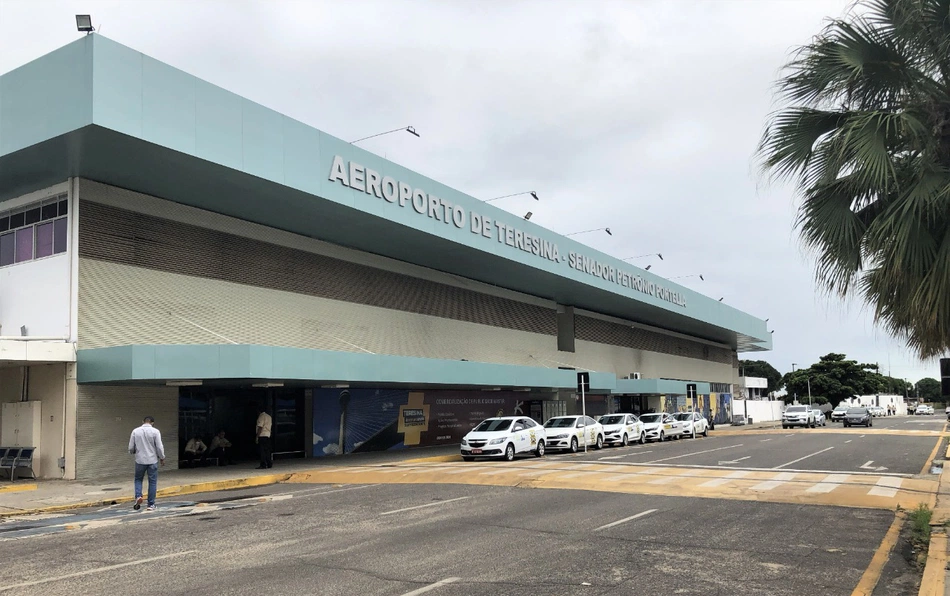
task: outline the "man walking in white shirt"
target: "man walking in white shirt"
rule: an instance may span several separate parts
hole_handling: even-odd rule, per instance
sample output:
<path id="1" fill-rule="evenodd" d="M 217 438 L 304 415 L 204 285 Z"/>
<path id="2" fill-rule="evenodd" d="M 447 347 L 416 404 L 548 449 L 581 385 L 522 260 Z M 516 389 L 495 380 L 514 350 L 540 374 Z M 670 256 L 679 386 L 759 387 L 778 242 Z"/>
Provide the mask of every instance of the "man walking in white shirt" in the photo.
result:
<path id="1" fill-rule="evenodd" d="M 271 440 L 272 418 L 262 408 L 258 408 L 258 418 L 256 424 L 256 440 L 258 444 L 260 455 L 260 464 L 257 469 L 271 468 L 273 464 Z"/>
<path id="2" fill-rule="evenodd" d="M 160 431 L 153 426 L 155 418 L 147 416 L 143 419 L 143 424 L 132 431 L 129 443 L 129 452 L 135 456 L 135 471 L 134 482 L 135 500 L 133 508 L 139 510 L 143 501 L 142 490 L 143 478 L 147 472 L 149 485 L 148 490 L 147 511 L 154 511 L 156 498 L 158 469 L 159 465 L 164 466 L 165 454 Z"/>

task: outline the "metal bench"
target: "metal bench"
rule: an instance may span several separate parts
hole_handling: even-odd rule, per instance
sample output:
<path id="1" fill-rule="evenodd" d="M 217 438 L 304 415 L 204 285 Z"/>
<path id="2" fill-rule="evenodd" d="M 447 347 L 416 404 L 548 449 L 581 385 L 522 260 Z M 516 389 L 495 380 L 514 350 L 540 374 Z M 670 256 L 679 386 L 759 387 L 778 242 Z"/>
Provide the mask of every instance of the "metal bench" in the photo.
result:
<path id="1" fill-rule="evenodd" d="M 29 470 L 33 479 L 37 478 L 33 469 L 33 459 L 35 451 L 35 447 L 0 447 L 0 470 L 7 470 L 9 474 L 11 482 L 15 481 L 17 470 L 24 468 Z"/>

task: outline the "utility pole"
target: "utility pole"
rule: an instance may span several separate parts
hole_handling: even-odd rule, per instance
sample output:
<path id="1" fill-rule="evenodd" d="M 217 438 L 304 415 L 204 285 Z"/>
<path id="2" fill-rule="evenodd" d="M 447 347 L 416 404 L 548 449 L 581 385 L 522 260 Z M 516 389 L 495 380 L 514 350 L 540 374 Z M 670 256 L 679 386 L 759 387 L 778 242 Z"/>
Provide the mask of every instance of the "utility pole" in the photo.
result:
<path id="1" fill-rule="evenodd" d="M 807 380 L 808 392 L 809 404 L 811 407 L 812 403 L 812 399 L 810 387 L 810 377 L 808 377 Z"/>

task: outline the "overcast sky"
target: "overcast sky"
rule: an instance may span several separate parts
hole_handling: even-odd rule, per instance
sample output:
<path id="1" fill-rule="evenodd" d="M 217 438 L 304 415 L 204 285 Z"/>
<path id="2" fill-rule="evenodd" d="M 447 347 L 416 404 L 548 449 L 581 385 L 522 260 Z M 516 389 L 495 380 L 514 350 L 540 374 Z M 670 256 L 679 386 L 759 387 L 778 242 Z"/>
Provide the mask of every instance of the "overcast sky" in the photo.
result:
<path id="1" fill-rule="evenodd" d="M 843 15 L 846 0 L 647 1 L 545 0 L 330 0 L 121 0 L 0 0 L 0 72 L 6 72 L 78 38 L 73 15 L 90 12 L 99 31 L 105 36 L 347 141 L 409 124 L 422 135 L 393 134 L 362 143 L 365 148 L 476 197 L 485 198 L 535 189 L 543 202 L 520 196 L 494 203 L 519 214 L 531 209 L 534 222 L 561 233 L 610 226 L 615 235 L 591 234 L 575 238 L 619 258 L 659 251 L 665 258 L 635 262 L 663 276 L 702 274 L 679 282 L 763 319 L 774 329 L 774 351 L 739 356 L 770 361 L 780 372 L 811 364 L 827 352 L 841 352 L 912 381 L 939 374 L 936 362 L 922 362 L 874 325 L 865 307 L 828 298 L 813 280 L 813 265 L 792 231 L 797 202 L 790 187 L 763 184 L 752 156 L 773 103 L 772 86 L 789 52 L 818 33 L 827 17 Z"/>

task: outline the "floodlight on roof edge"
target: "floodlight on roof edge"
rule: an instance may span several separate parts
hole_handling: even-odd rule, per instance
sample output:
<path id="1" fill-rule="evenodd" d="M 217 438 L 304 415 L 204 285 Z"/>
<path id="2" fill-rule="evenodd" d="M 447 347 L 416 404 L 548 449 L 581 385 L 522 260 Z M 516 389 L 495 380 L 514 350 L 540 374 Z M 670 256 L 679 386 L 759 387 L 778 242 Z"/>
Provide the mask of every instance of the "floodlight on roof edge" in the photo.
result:
<path id="1" fill-rule="evenodd" d="M 491 202 L 497 200 L 526 194 L 530 194 L 535 200 L 540 200 L 536 192 L 537 191 L 523 191 L 516 193 L 511 194 L 497 197 L 485 200 L 482 202 Z"/>
<path id="2" fill-rule="evenodd" d="M 349 142 L 352 144 L 372 138 L 384 135 L 398 132 L 405 131 L 417 137 L 420 137 L 419 133 L 415 130 L 413 126 L 407 126 L 375 134 L 360 138 Z"/>
<path id="3" fill-rule="evenodd" d="M 84 15 L 75 15 L 76 20 L 77 30 L 88 34 L 96 31 L 92 24 L 91 15 L 86 14 Z"/>
<path id="4" fill-rule="evenodd" d="M 529 221 L 533 214 L 533 212 L 529 211 L 524 215 L 524 219 Z"/>
<path id="5" fill-rule="evenodd" d="M 572 236 L 587 233 L 601 231 L 605 231 L 609 235 L 613 236 L 610 228 L 599 228 L 595 229 L 587 230 L 582 231 L 574 232 L 568 234 L 564 234 L 564 236 Z"/>

